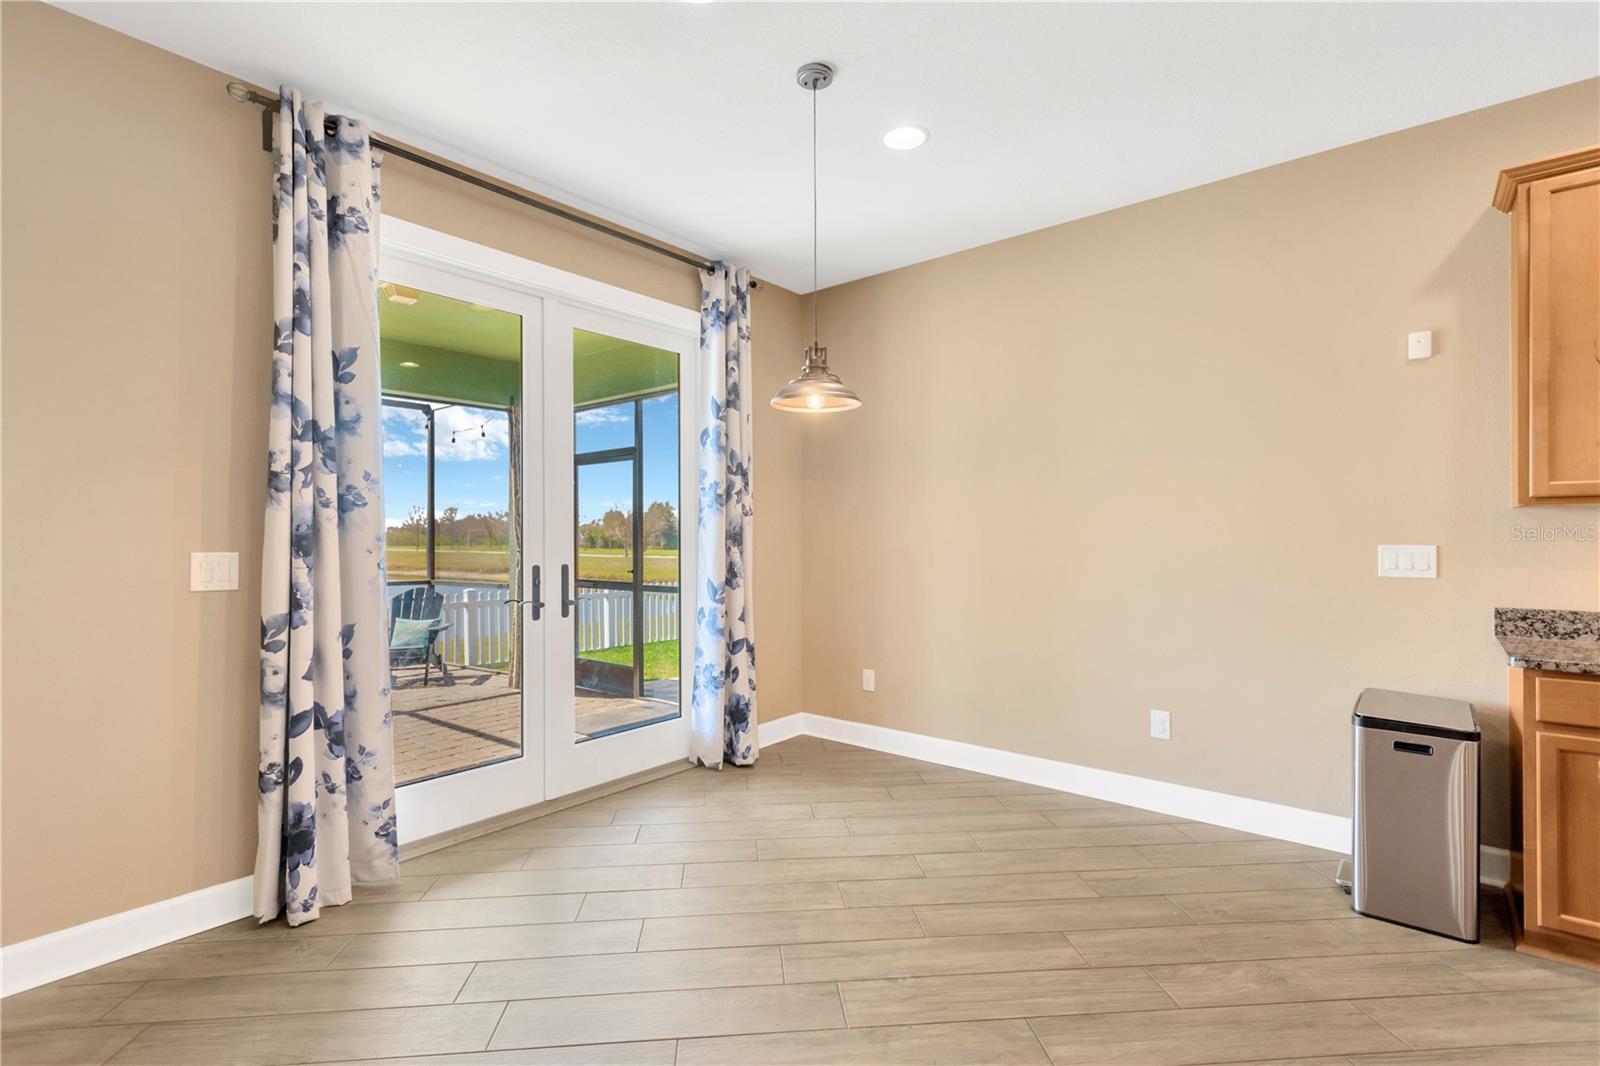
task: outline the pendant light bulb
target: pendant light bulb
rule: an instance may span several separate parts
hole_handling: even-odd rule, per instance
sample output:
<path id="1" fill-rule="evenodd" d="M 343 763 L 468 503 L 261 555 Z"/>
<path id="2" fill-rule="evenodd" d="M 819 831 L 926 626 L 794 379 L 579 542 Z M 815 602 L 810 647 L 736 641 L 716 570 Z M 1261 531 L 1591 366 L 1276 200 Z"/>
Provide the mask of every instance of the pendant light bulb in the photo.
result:
<path id="1" fill-rule="evenodd" d="M 818 275 L 817 116 L 816 93 L 831 84 L 835 75 L 834 69 L 826 63 L 812 62 L 801 66 L 797 72 L 797 83 L 811 94 L 812 111 L 813 187 L 813 342 L 805 350 L 800 375 L 778 390 L 769 403 L 776 409 L 812 413 L 827 413 L 854 409 L 861 406 L 860 397 L 829 370 L 827 348 L 821 345 L 817 304 L 819 296 Z"/>

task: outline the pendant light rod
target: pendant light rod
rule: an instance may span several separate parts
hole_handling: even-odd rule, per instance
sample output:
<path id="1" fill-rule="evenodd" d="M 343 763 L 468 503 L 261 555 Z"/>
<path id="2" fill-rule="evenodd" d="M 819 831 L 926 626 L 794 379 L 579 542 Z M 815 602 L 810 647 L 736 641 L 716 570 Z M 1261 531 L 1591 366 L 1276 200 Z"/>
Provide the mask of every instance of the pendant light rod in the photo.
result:
<path id="1" fill-rule="evenodd" d="M 812 117 L 813 191 L 813 295 L 814 344 L 820 344 L 818 264 L 819 260 L 818 245 L 819 217 L 818 174 L 817 99 L 818 87 L 814 82 L 811 89 Z"/>
<path id="2" fill-rule="evenodd" d="M 773 396 L 770 405 L 781 410 L 821 413 L 850 410 L 861 406 L 860 398 L 828 368 L 827 349 L 820 344 L 819 206 L 818 91 L 832 83 L 835 73 L 832 67 L 822 61 L 801 65 L 796 76 L 797 83 L 811 94 L 812 141 L 813 289 L 813 343 L 805 349 L 800 376 L 792 380 Z"/>
<path id="3" fill-rule="evenodd" d="M 803 64 L 797 71 L 796 79 L 798 84 L 809 91 L 811 96 L 813 185 L 813 297 L 814 343 L 820 341 L 818 323 L 816 294 L 819 286 L 818 261 L 819 206 L 818 185 L 818 110 L 817 93 L 832 84 L 835 76 L 834 68 L 825 62 L 816 61 Z"/>

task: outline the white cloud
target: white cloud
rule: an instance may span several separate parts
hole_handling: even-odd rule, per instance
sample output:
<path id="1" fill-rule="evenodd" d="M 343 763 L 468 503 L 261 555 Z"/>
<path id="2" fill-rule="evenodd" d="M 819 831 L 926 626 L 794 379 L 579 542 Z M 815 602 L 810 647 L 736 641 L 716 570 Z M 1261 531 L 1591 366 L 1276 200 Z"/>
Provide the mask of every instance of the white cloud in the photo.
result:
<path id="1" fill-rule="evenodd" d="M 575 424 L 582 425 L 618 424 L 631 422 L 631 406 L 614 406 L 609 406 L 589 408 L 576 411 L 574 415 Z"/>
<path id="2" fill-rule="evenodd" d="M 425 442 L 415 442 L 402 440 L 386 434 L 384 441 L 383 454 L 387 457 L 425 456 L 426 452 Z"/>
<path id="3" fill-rule="evenodd" d="M 426 456 L 426 438 L 425 419 L 422 413 L 408 409 L 386 406 L 383 411 L 382 427 L 383 431 L 383 454 L 387 457 Z"/>

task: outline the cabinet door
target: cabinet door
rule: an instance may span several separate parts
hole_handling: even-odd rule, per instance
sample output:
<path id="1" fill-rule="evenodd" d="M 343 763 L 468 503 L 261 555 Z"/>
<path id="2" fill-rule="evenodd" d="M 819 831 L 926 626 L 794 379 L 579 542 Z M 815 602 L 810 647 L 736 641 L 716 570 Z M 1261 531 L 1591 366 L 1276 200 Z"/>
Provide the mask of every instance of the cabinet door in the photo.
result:
<path id="1" fill-rule="evenodd" d="M 1534 732 L 1535 748 L 1534 828 L 1537 838 L 1534 911 L 1530 925 L 1600 940 L 1600 733 L 1541 729 Z"/>
<path id="2" fill-rule="evenodd" d="M 1555 499 L 1600 496 L 1600 168 L 1593 167 L 1531 183 L 1528 188 L 1527 372 L 1529 496 Z"/>

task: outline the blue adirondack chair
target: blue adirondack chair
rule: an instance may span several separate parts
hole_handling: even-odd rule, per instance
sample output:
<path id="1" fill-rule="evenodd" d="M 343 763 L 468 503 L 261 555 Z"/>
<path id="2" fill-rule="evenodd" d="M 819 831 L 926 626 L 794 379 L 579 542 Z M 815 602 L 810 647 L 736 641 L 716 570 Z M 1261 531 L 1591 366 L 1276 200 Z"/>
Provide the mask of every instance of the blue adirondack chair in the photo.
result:
<path id="1" fill-rule="evenodd" d="M 444 596 L 430 586 L 419 586 L 407 590 L 392 598 L 390 613 L 390 651 L 391 667 L 420 664 L 424 666 L 423 686 L 428 684 L 433 666 L 438 666 L 442 680 L 449 681 L 448 667 L 440 650 L 440 637 L 452 624 L 443 619 Z"/>

